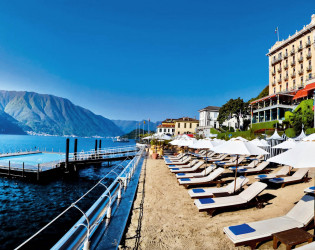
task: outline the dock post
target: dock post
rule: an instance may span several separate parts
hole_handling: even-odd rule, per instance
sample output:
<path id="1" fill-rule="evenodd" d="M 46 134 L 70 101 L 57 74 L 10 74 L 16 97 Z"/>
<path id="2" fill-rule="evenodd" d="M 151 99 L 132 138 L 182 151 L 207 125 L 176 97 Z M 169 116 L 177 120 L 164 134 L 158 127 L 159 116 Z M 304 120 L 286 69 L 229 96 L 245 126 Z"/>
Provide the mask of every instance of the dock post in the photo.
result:
<path id="1" fill-rule="evenodd" d="M 9 163 L 8 170 L 8 174 L 10 177 L 10 160 Z"/>
<path id="2" fill-rule="evenodd" d="M 66 141 L 66 153 L 65 166 L 66 170 L 68 170 L 69 160 L 69 138 L 67 138 Z"/>
<path id="3" fill-rule="evenodd" d="M 74 142 L 74 159 L 77 160 L 77 147 L 78 139 L 76 138 Z"/>
<path id="4" fill-rule="evenodd" d="M 99 150 L 101 150 L 102 144 L 102 140 L 100 138 L 99 143 Z"/>
<path id="5" fill-rule="evenodd" d="M 95 143 L 95 160 L 97 158 L 98 146 L 98 141 L 96 138 Z"/>
<path id="6" fill-rule="evenodd" d="M 24 177 L 24 166 L 25 168 L 24 163 L 23 161 L 22 170 L 22 177 Z"/>
<path id="7" fill-rule="evenodd" d="M 39 174 L 40 164 L 38 164 L 37 173 L 37 181 L 39 181 Z"/>

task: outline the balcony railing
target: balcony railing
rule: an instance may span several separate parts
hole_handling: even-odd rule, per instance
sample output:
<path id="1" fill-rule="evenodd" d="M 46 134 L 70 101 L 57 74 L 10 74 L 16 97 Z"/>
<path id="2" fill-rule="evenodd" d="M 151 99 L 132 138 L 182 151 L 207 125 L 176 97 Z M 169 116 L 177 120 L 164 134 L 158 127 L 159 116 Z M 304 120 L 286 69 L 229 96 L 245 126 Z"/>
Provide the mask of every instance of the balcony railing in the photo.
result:
<path id="1" fill-rule="evenodd" d="M 301 75 L 305 72 L 303 70 L 299 70 L 298 73 L 300 75 Z"/>
<path id="2" fill-rule="evenodd" d="M 301 63 L 303 62 L 303 57 L 302 56 L 298 58 L 298 62 Z"/>
<path id="3" fill-rule="evenodd" d="M 315 79 L 315 75 L 311 73 L 307 76 L 306 82 L 307 81 Z"/>
<path id="4" fill-rule="evenodd" d="M 284 56 L 284 59 L 288 58 L 288 54 L 289 53 L 285 52 L 283 58 Z"/>
<path id="5" fill-rule="evenodd" d="M 306 69 L 307 73 L 308 72 L 312 71 L 312 68 L 310 64 Z"/>
<path id="6" fill-rule="evenodd" d="M 282 70 L 282 68 L 280 67 L 278 67 L 277 71 L 279 74 Z"/>
<path id="7" fill-rule="evenodd" d="M 287 74 L 284 78 L 285 82 L 286 81 L 288 80 L 288 76 Z"/>
<path id="8" fill-rule="evenodd" d="M 288 64 L 285 64 L 284 67 L 284 69 L 288 69 Z"/>
<path id="9" fill-rule="evenodd" d="M 294 60 L 291 62 L 291 66 L 295 66 L 296 62 Z"/>
<path id="10" fill-rule="evenodd" d="M 295 78 L 296 76 L 295 72 L 291 73 L 291 78 Z"/>
<path id="11" fill-rule="evenodd" d="M 311 41 L 309 39 L 305 44 L 306 48 L 307 47 L 311 46 Z"/>
<path id="12" fill-rule="evenodd" d="M 282 82 L 282 79 L 280 78 L 278 78 L 277 82 L 280 83 Z"/>
<path id="13" fill-rule="evenodd" d="M 275 70 L 272 70 L 272 75 L 275 75 L 276 74 Z"/>
<path id="14" fill-rule="evenodd" d="M 311 53 L 309 51 L 306 56 L 306 59 L 310 59 L 311 57 Z"/>
<path id="15" fill-rule="evenodd" d="M 271 63 L 273 66 L 273 64 L 277 63 L 277 59 L 272 59 Z"/>
<path id="16" fill-rule="evenodd" d="M 298 46 L 298 51 L 301 51 L 303 48 L 303 46 L 301 45 Z"/>
<path id="17" fill-rule="evenodd" d="M 276 85 L 275 81 L 272 81 L 272 86 L 275 86 Z"/>
<path id="18" fill-rule="evenodd" d="M 290 52 L 290 54 L 291 56 L 295 54 L 295 49 L 292 49 Z"/>

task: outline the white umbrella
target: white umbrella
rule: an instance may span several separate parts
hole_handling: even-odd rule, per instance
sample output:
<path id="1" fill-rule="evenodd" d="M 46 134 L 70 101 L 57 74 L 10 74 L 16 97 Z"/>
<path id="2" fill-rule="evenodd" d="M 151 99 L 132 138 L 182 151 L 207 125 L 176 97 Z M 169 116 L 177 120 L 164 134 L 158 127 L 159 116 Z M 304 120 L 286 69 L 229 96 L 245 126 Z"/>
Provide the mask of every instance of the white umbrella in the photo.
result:
<path id="1" fill-rule="evenodd" d="M 172 138 L 172 137 L 165 134 L 159 134 L 155 137 L 157 137 L 157 139 L 162 140 L 171 140 Z"/>
<path id="2" fill-rule="evenodd" d="M 201 139 L 203 140 L 199 140 L 193 144 L 189 146 L 190 148 L 201 149 L 212 149 L 214 147 L 220 145 L 216 142 L 211 140 Z"/>
<path id="3" fill-rule="evenodd" d="M 297 142 L 293 139 L 288 139 L 288 140 L 281 143 L 277 145 L 272 147 L 272 148 L 281 149 L 290 149 L 294 148 L 297 144 Z"/>
<path id="4" fill-rule="evenodd" d="M 196 139 L 192 139 L 192 138 L 188 140 L 180 140 L 177 144 L 178 146 L 189 147 L 195 143 L 196 141 Z"/>
<path id="5" fill-rule="evenodd" d="M 268 147 L 270 146 L 267 141 L 263 140 L 260 140 L 257 138 L 251 141 L 250 142 L 255 145 L 259 147 Z"/>
<path id="6" fill-rule="evenodd" d="M 274 133 L 271 137 L 267 138 L 267 140 L 283 140 L 283 139 L 278 133 L 276 129 Z"/>
<path id="7" fill-rule="evenodd" d="M 262 155 L 269 154 L 269 153 L 262 149 L 256 146 L 250 142 L 242 140 L 237 140 L 235 137 L 235 140 L 230 140 L 225 143 L 213 148 L 213 151 L 218 153 L 235 154 L 237 155 L 236 161 L 235 178 L 234 192 L 235 192 L 236 186 L 237 171 L 238 165 L 238 156 L 241 155 Z"/>
<path id="8" fill-rule="evenodd" d="M 295 147 L 283 153 L 269 159 L 268 161 L 291 166 L 295 168 L 308 168 L 315 167 L 315 141 L 303 141 L 299 143 L 297 143 Z"/>
<path id="9" fill-rule="evenodd" d="M 312 134 L 303 139 L 302 141 L 315 141 L 315 133 Z"/>
<path id="10" fill-rule="evenodd" d="M 297 141 L 298 141 L 302 140 L 307 137 L 305 134 L 303 128 L 299 136 L 294 139 Z"/>
<path id="11" fill-rule="evenodd" d="M 240 136 L 239 136 L 235 138 L 231 138 L 230 141 L 242 141 L 247 142 L 248 140 Z"/>

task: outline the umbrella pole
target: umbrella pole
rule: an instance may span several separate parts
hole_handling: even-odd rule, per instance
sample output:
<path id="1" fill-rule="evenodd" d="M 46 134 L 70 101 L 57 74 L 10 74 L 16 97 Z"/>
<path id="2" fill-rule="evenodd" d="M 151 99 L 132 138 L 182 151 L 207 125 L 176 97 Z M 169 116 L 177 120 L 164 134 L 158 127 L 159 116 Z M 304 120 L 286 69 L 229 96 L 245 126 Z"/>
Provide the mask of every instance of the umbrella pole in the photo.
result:
<path id="1" fill-rule="evenodd" d="M 234 192 L 235 194 L 236 186 L 237 173 L 238 163 L 238 154 L 236 157 L 236 166 L 235 173 L 234 188 Z"/>

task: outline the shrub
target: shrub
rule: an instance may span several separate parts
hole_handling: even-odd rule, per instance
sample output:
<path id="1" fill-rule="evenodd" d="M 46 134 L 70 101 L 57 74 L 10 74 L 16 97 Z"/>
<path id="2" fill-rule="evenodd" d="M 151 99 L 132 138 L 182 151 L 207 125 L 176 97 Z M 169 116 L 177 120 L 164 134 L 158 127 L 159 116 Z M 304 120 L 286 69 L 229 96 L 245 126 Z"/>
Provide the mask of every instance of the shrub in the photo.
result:
<path id="1" fill-rule="evenodd" d="M 309 135 L 310 134 L 315 133 L 315 128 L 308 128 L 307 130 L 306 128 L 305 134 Z"/>
<path id="2" fill-rule="evenodd" d="M 278 124 L 278 121 L 268 121 L 270 122 L 265 122 L 252 124 L 252 130 L 256 131 L 262 129 L 273 129 L 277 126 L 275 125 Z"/>
<path id="3" fill-rule="evenodd" d="M 285 130 L 286 137 L 287 136 L 291 138 L 296 137 L 296 133 L 294 129 L 295 128 L 289 128 Z"/>

